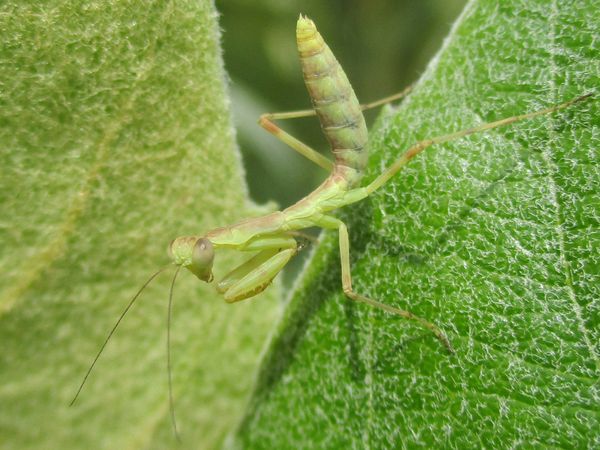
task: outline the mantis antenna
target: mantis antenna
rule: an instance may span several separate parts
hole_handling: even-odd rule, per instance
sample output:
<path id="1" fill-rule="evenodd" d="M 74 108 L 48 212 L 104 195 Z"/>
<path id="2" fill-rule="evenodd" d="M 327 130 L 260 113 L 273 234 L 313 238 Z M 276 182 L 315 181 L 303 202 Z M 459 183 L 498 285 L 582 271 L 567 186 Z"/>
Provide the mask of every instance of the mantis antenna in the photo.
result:
<path id="1" fill-rule="evenodd" d="M 169 291 L 168 311 L 167 320 L 167 363 L 168 381 L 169 399 L 170 415 L 174 433 L 177 440 L 181 441 L 177 428 L 173 396 L 172 381 L 171 358 L 171 328 L 172 308 L 174 287 L 177 277 L 182 266 L 178 265 L 174 274 Z"/>
<path id="2" fill-rule="evenodd" d="M 163 267 L 150 276 L 133 297 L 119 317 L 115 324 L 109 333 L 88 369 L 75 395 L 69 405 L 70 406 L 74 405 L 88 378 L 109 341 L 113 335 L 127 313 L 131 308 L 137 299 L 144 290 L 158 275 L 172 265 L 170 264 Z"/>

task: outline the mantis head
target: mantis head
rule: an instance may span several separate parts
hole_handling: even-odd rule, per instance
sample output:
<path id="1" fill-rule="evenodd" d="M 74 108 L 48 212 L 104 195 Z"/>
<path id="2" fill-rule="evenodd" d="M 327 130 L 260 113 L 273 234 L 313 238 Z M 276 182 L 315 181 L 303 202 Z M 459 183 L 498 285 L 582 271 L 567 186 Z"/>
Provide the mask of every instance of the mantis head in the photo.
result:
<path id="1" fill-rule="evenodd" d="M 169 246 L 168 251 L 169 256 L 176 265 L 183 266 L 189 270 L 201 280 L 210 283 L 213 279 L 212 268 L 214 257 L 214 251 L 212 242 L 205 237 L 187 236 L 174 239 Z"/>

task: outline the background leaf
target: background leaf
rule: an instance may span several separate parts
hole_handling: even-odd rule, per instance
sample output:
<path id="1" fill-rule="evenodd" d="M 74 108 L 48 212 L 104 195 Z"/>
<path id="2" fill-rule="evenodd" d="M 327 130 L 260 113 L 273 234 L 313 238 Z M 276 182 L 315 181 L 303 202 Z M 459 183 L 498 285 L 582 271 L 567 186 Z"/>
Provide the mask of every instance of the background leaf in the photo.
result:
<path id="1" fill-rule="evenodd" d="M 418 157 L 403 173 L 369 199 L 343 211 L 350 230 L 355 290 L 409 310 L 439 324 L 449 335 L 458 352 L 451 357 L 429 333 L 383 312 L 347 301 L 341 293 L 337 236 L 328 232 L 308 266 L 263 363 L 252 401 L 232 445 L 248 448 L 484 448 L 531 447 L 593 448 L 600 446 L 599 267 L 600 172 L 598 162 L 599 103 L 595 99 L 567 111 L 439 146 Z M 596 89 L 599 84 L 598 23 L 591 15 L 593 1 L 560 2 L 513 0 L 505 2 L 471 1 L 409 99 L 380 121 L 372 135 L 369 181 L 414 141 L 495 119 L 545 107 Z"/>
<path id="2" fill-rule="evenodd" d="M 166 448 L 176 445 L 169 421 L 165 364 L 165 318 L 170 270 L 149 287 L 114 337 L 74 408 L 67 407 L 99 346 L 130 297 L 151 273 L 167 263 L 166 246 L 177 235 L 194 234 L 247 216 L 246 195 L 228 111 L 215 10 L 210 2 L 148 2 L 8 1 L 0 6 L 1 43 L 0 50 L 0 165 L 0 249 L 0 445 L 3 449 L 46 448 Z M 259 351 L 278 310 L 274 289 L 260 301 L 228 307 L 211 289 L 183 272 L 176 286 L 173 337 L 174 391 L 184 448 L 207 448 L 216 446 L 241 413 Z M 218 262 L 218 269 L 225 269 L 234 261 L 230 256 Z"/>

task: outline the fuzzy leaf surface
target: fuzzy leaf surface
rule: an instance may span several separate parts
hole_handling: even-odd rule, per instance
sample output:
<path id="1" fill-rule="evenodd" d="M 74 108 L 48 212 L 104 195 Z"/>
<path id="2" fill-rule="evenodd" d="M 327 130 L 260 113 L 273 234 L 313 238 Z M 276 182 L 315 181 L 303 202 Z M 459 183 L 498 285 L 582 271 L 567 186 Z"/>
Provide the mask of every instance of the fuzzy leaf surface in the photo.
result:
<path id="1" fill-rule="evenodd" d="M 182 446 L 173 437 L 169 416 L 165 352 L 167 298 L 172 269 L 161 275 L 142 295 L 109 344 L 75 406 L 68 406 L 89 364 L 128 300 L 154 271 L 167 264 L 166 247 L 178 235 L 196 235 L 248 216 L 245 186 L 232 131 L 214 7 L 210 1 L 151 2 L 8 1 L 0 5 L 0 64 L 2 75 L 0 85 L 0 248 L 0 448 L 13 449 L 215 448 L 235 422 L 245 404 L 259 352 L 277 314 L 276 289 L 271 289 L 271 297 L 228 307 L 211 287 L 182 271 L 175 289 L 172 337 L 174 392 Z M 216 270 L 221 273 L 235 262 L 230 256 L 217 261 Z"/>

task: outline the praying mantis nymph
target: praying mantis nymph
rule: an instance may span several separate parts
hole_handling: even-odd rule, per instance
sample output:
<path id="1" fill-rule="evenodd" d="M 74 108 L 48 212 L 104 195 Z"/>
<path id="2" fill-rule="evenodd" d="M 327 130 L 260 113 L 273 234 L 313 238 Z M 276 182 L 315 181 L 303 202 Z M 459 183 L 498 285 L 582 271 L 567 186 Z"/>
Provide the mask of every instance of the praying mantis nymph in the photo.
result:
<path id="1" fill-rule="evenodd" d="M 226 302 L 231 303 L 254 297 L 268 287 L 274 278 L 300 250 L 299 237 L 303 229 L 310 227 L 338 230 L 341 265 L 341 283 L 344 294 L 349 298 L 413 321 L 432 332 L 449 352 L 453 352 L 450 341 L 438 326 L 406 310 L 389 305 L 355 292 L 351 278 L 348 227 L 331 213 L 335 210 L 364 199 L 382 186 L 396 174 L 415 156 L 430 146 L 519 121 L 554 112 L 589 98 L 591 94 L 583 95 L 564 103 L 541 110 L 495 121 L 445 135 L 423 140 L 413 145 L 382 173 L 364 187 L 360 184 L 367 162 L 368 133 L 362 111 L 400 98 L 410 92 L 409 88 L 398 94 L 367 105 L 360 104 L 342 68 L 310 19 L 300 15 L 297 23 L 296 38 L 304 78 L 313 106 L 311 110 L 261 115 L 259 125 L 308 159 L 330 172 L 329 177 L 311 193 L 286 209 L 209 231 L 202 235 L 180 237 L 172 241 L 168 249 L 169 256 L 177 269 L 171 283 L 169 298 L 169 323 L 174 284 L 180 269 L 184 267 L 204 282 L 211 283 L 214 277 L 212 268 L 215 256 L 221 249 L 231 249 L 243 252 L 254 252 L 253 256 L 220 279 L 216 284 L 217 291 L 222 294 Z M 333 162 L 276 126 L 273 120 L 318 116 L 323 131 L 332 148 Z M 105 346 L 127 312 L 143 290 L 165 267 L 151 276 L 133 298 L 112 329 L 88 370 L 72 402 L 74 403 Z M 170 354 L 168 350 L 169 387 L 172 420 L 175 427 L 170 372 Z M 170 336 L 168 327 L 167 346 Z"/>

